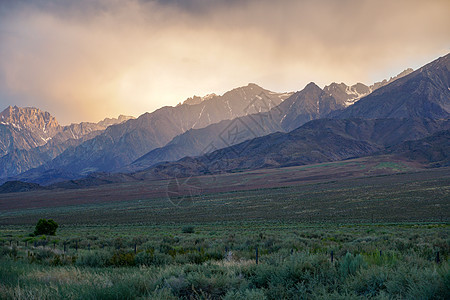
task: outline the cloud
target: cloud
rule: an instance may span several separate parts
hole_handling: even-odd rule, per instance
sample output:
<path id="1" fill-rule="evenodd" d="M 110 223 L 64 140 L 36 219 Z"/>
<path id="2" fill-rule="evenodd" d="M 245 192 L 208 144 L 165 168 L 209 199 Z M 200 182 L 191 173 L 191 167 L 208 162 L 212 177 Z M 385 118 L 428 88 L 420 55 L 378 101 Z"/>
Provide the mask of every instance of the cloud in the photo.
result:
<path id="1" fill-rule="evenodd" d="M 146 111 L 152 111 L 164 105 L 173 105 L 194 94 L 221 93 L 252 81 L 275 91 L 299 90 L 311 80 L 323 85 L 336 81 L 369 83 L 394 75 L 407 67 L 417 67 L 449 51 L 450 21 L 446 14 L 450 7 L 449 1 L 276 1 L 230 1 L 182 0 L 150 1 L 101 0 L 60 1 L 38 0 L 34 1 L 14 1 L 0 4 L 0 105 L 36 106 L 48 110 L 64 123 L 86 120 L 93 121 L 123 113 L 137 116 Z"/>

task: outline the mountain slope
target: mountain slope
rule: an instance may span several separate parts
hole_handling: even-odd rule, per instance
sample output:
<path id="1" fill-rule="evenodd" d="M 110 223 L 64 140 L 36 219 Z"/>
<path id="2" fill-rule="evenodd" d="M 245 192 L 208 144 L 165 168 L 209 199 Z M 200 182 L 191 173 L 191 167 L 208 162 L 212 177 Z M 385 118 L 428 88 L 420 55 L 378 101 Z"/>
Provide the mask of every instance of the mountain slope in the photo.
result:
<path id="1" fill-rule="evenodd" d="M 384 151 L 388 154 L 395 154 L 411 160 L 418 161 L 423 163 L 430 164 L 434 167 L 443 167 L 450 166 L 450 130 L 444 130 L 422 139 L 411 141 L 407 141 L 398 145 L 389 148 Z"/>
<path id="2" fill-rule="evenodd" d="M 212 173 L 216 173 L 274 167 L 309 164 L 334 161 L 370 155 L 382 151 L 386 148 L 408 140 L 418 139 L 440 130 L 450 128 L 450 121 L 418 119 L 379 119 L 375 120 L 353 119 L 338 120 L 334 119 L 320 119 L 308 123 L 288 133 L 276 133 L 254 139 L 195 158 L 188 157 L 176 162 L 169 162 L 160 164 L 135 174 L 139 178 L 161 178 L 175 176 L 187 176 Z"/>
<path id="3" fill-rule="evenodd" d="M 375 91 L 335 116 L 339 118 L 384 118 L 421 118 L 444 119 L 450 117 L 450 53 L 403 77 Z"/>
<path id="4" fill-rule="evenodd" d="M 196 156 L 214 151 L 229 146 L 237 144 L 246 140 L 266 135 L 275 132 L 283 130 L 277 122 L 266 113 L 262 113 L 257 115 L 246 116 L 232 120 L 226 120 L 206 127 L 201 129 L 193 129 L 177 136 L 165 146 L 153 150 L 138 159 L 131 164 L 119 170 L 122 172 L 131 172 L 144 169 L 163 161 L 174 161 L 187 156 Z"/>

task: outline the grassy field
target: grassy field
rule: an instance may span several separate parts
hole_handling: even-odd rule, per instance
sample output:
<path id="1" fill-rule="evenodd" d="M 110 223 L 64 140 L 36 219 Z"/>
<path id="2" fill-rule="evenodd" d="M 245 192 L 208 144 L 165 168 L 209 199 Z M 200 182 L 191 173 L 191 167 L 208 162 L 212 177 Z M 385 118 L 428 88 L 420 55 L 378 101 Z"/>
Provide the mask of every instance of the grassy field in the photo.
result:
<path id="1" fill-rule="evenodd" d="M 400 161 L 380 160 L 362 159 L 315 165 L 174 180 L 131 182 L 74 190 L 58 190 L 0 195 L 0 299 L 366 299 L 450 299 L 450 227 L 449 221 L 450 195 L 450 173 L 448 168 L 425 169 Z M 52 218 L 60 224 L 56 236 L 29 236 L 39 218 Z"/>
<path id="2" fill-rule="evenodd" d="M 450 267 L 448 259 L 450 252 L 450 225 L 444 224 L 312 225 L 284 222 L 227 222 L 189 225 L 173 225 L 63 226 L 55 237 L 27 237 L 33 226 L 3 226 L 0 265 L 0 298 L 7 299 L 228 299 L 359 299 L 367 298 L 388 299 L 448 299 L 450 295 Z M 256 264 L 256 251 L 258 251 L 258 264 Z"/>

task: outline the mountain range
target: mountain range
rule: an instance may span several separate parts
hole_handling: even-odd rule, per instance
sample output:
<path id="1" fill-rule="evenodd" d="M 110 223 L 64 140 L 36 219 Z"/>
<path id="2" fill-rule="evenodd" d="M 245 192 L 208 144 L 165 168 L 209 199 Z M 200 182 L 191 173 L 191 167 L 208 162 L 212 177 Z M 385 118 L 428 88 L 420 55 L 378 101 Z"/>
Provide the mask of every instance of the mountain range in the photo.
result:
<path id="1" fill-rule="evenodd" d="M 0 116 L 0 175 L 3 180 L 17 180 L 47 184 L 84 177 L 100 182 L 106 177 L 105 182 L 129 180 L 155 179 L 176 176 L 187 176 L 326 162 L 373 155 L 397 155 L 437 166 L 447 165 L 449 149 L 448 140 L 450 104 L 450 55 L 446 55 L 415 71 L 408 69 L 397 76 L 369 86 L 359 83 L 352 86 L 334 82 L 322 89 L 312 82 L 296 93 L 275 93 L 253 84 L 230 91 L 221 96 L 211 94 L 204 97 L 195 96 L 174 107 L 164 107 L 152 113 L 146 113 L 135 119 L 126 117 L 94 123 L 84 123 L 60 126 L 54 117 L 35 108 L 8 107 Z"/>
<path id="2" fill-rule="evenodd" d="M 225 119 L 230 119 L 247 114 L 266 111 L 276 106 L 292 94 L 290 93 L 275 93 L 264 89 L 254 84 L 235 89 L 221 96 L 211 95 L 197 104 L 192 104 L 188 98 L 187 103 L 173 107 L 164 107 L 152 113 L 146 113 L 135 119 L 128 119 L 115 123 L 111 120 L 106 119 L 98 124 L 87 123 L 75 124 L 65 127 L 59 126 L 54 118 L 47 112 L 43 113 L 34 108 L 21 109 L 17 108 L 10 108 L 18 111 L 28 119 L 34 119 L 34 115 L 29 111 L 37 111 L 45 115 L 53 121 L 56 132 L 63 132 L 65 136 L 43 135 L 44 124 L 26 131 L 22 131 L 23 140 L 27 143 L 23 146 L 14 148 L 4 154 L 14 151 L 7 157 L 0 159 L 1 177 L 11 177 L 37 167 L 40 170 L 32 170 L 32 174 L 52 170 L 71 170 L 70 177 L 79 177 L 94 171 L 111 171 L 128 164 L 154 148 L 163 146 L 175 136 L 192 128 L 200 128 Z M 22 125 L 21 121 L 13 124 L 8 132 L 16 133 Z M 257 96 L 262 93 L 268 96 L 265 102 L 260 102 Z M 53 143 L 44 143 L 44 139 L 52 138 Z M 24 133 L 30 134 L 33 139 L 29 139 Z M 31 143 L 39 139 L 40 143 Z M 68 137 L 73 137 L 74 141 Z"/>

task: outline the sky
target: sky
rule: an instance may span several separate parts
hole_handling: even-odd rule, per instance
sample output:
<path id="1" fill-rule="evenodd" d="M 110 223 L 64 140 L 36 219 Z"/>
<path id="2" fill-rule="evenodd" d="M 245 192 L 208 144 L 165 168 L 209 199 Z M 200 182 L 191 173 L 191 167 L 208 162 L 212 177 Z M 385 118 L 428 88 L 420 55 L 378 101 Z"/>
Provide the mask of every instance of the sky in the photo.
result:
<path id="1" fill-rule="evenodd" d="M 450 52 L 450 0 L 419 1 L 415 0 L 310 0 L 164 0 L 80 0 L 76 1 L 56 0 L 0 0 L 0 110 L 10 105 L 37 107 L 50 112 L 62 124 L 85 121 L 98 121 L 106 117 L 116 117 L 120 114 L 138 116 L 166 105 L 175 105 L 194 95 L 203 96 L 210 93 L 222 94 L 231 89 L 253 83 L 277 92 L 301 90 L 306 84 L 313 81 L 322 87 L 333 82 L 344 82 L 349 85 L 359 82 L 369 84 L 396 75 L 408 67 L 417 68 Z"/>

